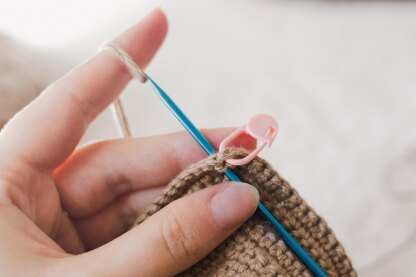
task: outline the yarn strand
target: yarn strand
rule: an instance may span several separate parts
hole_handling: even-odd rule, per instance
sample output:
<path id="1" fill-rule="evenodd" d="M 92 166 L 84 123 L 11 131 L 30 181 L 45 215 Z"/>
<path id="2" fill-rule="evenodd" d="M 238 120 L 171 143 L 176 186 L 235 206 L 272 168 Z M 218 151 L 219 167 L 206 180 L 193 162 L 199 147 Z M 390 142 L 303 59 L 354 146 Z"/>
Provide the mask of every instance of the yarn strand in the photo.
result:
<path id="1" fill-rule="evenodd" d="M 131 137 L 131 132 L 125 112 L 120 97 L 119 97 L 113 102 L 112 107 L 113 115 L 115 122 L 118 127 L 119 133 L 120 133 L 122 137 L 127 138 Z"/>
<path id="2" fill-rule="evenodd" d="M 109 42 L 104 45 L 101 49 L 103 50 L 107 49 L 111 51 L 118 59 L 127 68 L 129 72 L 134 78 L 143 83 L 146 82 L 147 78 L 146 74 L 140 69 L 129 55 L 124 50 L 119 47 L 113 42 Z M 131 137 L 131 132 L 122 102 L 120 97 L 116 97 L 118 98 L 112 103 L 113 117 L 115 122 L 122 137 L 127 138 Z"/>

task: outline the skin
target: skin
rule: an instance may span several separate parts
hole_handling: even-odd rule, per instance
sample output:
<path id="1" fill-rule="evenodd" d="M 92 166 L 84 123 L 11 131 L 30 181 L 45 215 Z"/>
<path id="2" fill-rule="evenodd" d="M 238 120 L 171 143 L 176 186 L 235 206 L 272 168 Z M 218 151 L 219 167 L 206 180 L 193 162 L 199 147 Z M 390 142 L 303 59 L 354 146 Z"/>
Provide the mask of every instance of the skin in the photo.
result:
<path id="1" fill-rule="evenodd" d="M 127 231 L 133 222 L 171 179 L 190 164 L 206 156 L 187 134 L 183 132 L 148 138 L 111 140 L 92 144 L 75 149 L 90 122 L 113 101 L 126 85 L 131 77 L 119 61 L 107 51 L 102 51 L 51 85 L 33 102 L 16 115 L 0 133 L 0 276 L 36 275 L 163 276 L 171 276 L 183 271 L 204 257 L 253 214 L 258 203 L 258 193 L 252 186 L 241 183 L 223 183 L 192 194 L 175 201 L 135 228 Z M 167 20 L 161 10 L 154 10 L 140 22 L 126 30 L 115 39 L 116 43 L 126 50 L 141 68 L 147 65 L 163 41 L 167 30 Z M 216 147 L 233 129 L 216 129 L 203 131 L 211 143 Z M 247 137 L 240 137 L 239 144 L 249 149 L 255 148 L 255 141 Z"/>

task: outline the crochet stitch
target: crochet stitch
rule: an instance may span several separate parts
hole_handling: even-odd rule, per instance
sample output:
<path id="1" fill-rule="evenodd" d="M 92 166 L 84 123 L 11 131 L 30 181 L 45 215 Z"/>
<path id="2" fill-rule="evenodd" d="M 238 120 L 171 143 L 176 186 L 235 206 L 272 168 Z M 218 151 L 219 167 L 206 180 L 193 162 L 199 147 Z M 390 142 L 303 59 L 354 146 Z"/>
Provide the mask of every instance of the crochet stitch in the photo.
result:
<path id="1" fill-rule="evenodd" d="M 330 276 L 357 276 L 344 249 L 327 224 L 299 195 L 265 160 L 257 157 L 250 163 L 233 169 L 243 181 L 256 187 L 264 204 L 286 229 L 321 267 Z M 256 213 L 225 241 L 200 262 L 181 274 L 183 276 L 311 276 L 311 274 L 292 252 L 288 248 L 283 241 L 260 215 Z M 240 148 L 231 148 L 219 153 L 215 154 L 191 166 L 172 180 L 160 197 L 148 207 L 147 212 L 137 220 L 136 224 L 139 224 L 171 202 L 185 195 L 222 182 L 227 180 L 224 174 L 225 170 L 232 167 L 224 161 L 231 158 L 243 158 L 248 152 Z"/>

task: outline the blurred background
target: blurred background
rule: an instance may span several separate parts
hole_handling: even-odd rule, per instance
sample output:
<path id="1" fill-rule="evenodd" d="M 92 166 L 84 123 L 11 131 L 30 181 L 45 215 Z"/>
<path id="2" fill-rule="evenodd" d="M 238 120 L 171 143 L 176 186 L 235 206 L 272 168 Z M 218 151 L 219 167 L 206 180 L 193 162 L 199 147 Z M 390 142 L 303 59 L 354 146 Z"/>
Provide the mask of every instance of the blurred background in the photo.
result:
<path id="1" fill-rule="evenodd" d="M 0 126 L 51 82 L 94 53 L 101 44 L 138 20 L 153 7 L 160 6 L 168 16 L 170 27 L 167 39 L 147 71 L 177 102 L 199 127 L 240 126 L 255 113 L 269 113 L 277 119 L 280 129 L 274 145 L 262 154 L 329 223 L 346 249 L 361 276 L 416 276 L 416 2 L 406 1 L 289 1 L 251 0 L 209 1 L 173 0 L 169 1 L 117 0 L 106 1 L 0 0 Z M 122 96 L 134 136 L 148 136 L 182 129 L 147 86 L 133 81 Z M 117 137 L 117 130 L 109 109 L 90 127 L 82 143 Z"/>

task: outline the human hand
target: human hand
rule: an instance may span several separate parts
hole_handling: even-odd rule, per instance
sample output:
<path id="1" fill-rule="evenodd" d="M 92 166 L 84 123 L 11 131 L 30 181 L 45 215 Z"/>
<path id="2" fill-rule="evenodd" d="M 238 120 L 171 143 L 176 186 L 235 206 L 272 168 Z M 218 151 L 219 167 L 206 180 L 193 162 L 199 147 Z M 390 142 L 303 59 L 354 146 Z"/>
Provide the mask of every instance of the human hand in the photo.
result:
<path id="1" fill-rule="evenodd" d="M 120 62 L 107 51 L 102 51 L 47 88 L 39 97 L 14 117 L 0 133 L 0 276 L 30 275 L 68 275 L 167 276 L 177 274 L 203 258 L 227 237 L 255 211 L 258 201 L 258 192 L 247 184 L 220 184 L 195 193 L 173 202 L 140 225 L 126 232 L 136 218 L 170 180 L 188 165 L 204 157 L 203 153 L 186 133 L 179 133 L 149 138 L 104 141 L 74 150 L 89 123 L 107 106 L 114 100 L 131 78 Z M 144 67 L 150 60 L 164 39 L 167 28 L 166 20 L 161 10 L 155 10 L 143 20 L 123 33 L 116 39 L 116 43 L 126 50 L 140 67 Z M 204 132 L 208 139 L 216 146 L 232 129 L 218 129 Z M 243 136 L 240 141 L 241 145 L 249 149 L 255 148 L 255 141 Z"/>

